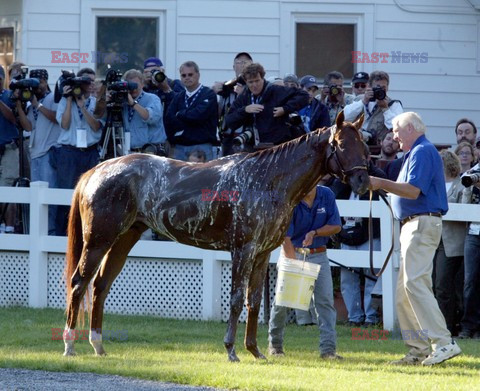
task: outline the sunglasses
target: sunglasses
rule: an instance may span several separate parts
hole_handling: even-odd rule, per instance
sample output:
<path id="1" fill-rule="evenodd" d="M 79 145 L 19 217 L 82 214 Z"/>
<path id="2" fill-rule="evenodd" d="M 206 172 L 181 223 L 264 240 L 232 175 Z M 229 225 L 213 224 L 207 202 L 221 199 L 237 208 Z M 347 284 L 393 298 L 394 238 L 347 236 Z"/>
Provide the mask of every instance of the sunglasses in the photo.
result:
<path id="1" fill-rule="evenodd" d="M 366 86 L 366 83 L 355 83 L 354 86 L 356 88 L 366 88 L 367 84 Z"/>
<path id="2" fill-rule="evenodd" d="M 181 74 L 182 79 L 183 78 L 187 77 L 191 77 L 195 74 L 193 73 L 190 73 L 186 74 Z"/>

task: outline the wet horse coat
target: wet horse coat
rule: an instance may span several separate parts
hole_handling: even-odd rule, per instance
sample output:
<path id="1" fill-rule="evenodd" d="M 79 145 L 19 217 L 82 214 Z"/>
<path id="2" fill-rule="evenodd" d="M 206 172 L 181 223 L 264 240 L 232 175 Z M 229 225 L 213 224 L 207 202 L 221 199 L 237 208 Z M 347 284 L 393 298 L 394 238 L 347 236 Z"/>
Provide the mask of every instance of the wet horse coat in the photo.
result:
<path id="1" fill-rule="evenodd" d="M 230 316 L 224 341 L 230 361 L 238 361 L 234 346 L 237 323 L 244 303 L 246 287 L 248 315 L 245 340 L 245 347 L 257 358 L 264 358 L 257 348 L 256 333 L 262 290 L 270 252 L 281 245 L 293 213 L 293 209 L 322 176 L 328 172 L 344 177 L 357 192 L 365 192 L 368 186 L 364 148 L 360 134 L 361 120 L 354 124 L 344 123 L 342 113 L 329 133 L 319 130 L 273 148 L 250 154 L 237 154 L 202 164 L 188 163 L 150 155 L 136 154 L 106 161 L 84 174 L 79 181 L 74 192 L 69 222 L 66 267 L 67 289 L 67 319 L 65 337 L 65 355 L 74 355 L 73 338 L 69 338 L 76 325 L 80 305 L 89 282 L 93 278 L 93 299 L 90 320 L 90 342 L 99 356 L 105 354 L 101 338 L 104 301 L 114 280 L 122 269 L 129 251 L 148 227 L 178 242 L 207 249 L 229 251 L 232 255 L 232 279 Z M 213 196 L 216 191 L 220 198 Z"/>

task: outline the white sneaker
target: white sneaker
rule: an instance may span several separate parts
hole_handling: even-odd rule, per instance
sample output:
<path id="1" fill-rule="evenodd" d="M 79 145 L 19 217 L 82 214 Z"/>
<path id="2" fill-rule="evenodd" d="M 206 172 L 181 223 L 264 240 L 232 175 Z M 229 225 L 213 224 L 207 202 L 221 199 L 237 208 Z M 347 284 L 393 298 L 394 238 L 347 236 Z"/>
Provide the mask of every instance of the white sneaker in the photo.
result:
<path id="1" fill-rule="evenodd" d="M 422 361 L 422 365 L 432 365 L 440 363 L 452 358 L 460 354 L 461 350 L 454 340 L 452 339 L 451 343 L 437 349 L 429 355 L 426 359 Z"/>

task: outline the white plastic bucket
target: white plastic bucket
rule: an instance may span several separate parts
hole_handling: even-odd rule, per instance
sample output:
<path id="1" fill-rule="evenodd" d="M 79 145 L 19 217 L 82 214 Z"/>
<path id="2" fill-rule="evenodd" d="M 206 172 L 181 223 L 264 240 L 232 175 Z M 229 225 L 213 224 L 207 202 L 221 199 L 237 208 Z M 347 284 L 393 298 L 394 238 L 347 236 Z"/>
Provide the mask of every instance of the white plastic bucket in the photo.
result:
<path id="1" fill-rule="evenodd" d="M 315 281 L 320 270 L 320 265 L 288 258 L 280 257 L 277 266 L 278 273 L 277 277 L 275 303 L 277 305 L 304 310 L 308 310 L 313 292 Z"/>

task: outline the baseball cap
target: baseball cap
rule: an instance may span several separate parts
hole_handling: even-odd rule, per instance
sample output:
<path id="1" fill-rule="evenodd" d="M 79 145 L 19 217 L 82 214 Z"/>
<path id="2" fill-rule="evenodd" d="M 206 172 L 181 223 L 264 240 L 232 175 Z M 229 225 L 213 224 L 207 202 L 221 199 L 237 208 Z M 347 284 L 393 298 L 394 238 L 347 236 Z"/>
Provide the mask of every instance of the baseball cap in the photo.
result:
<path id="1" fill-rule="evenodd" d="M 44 79 L 44 80 L 48 80 L 48 71 L 45 69 L 34 69 L 30 71 L 29 77 L 32 78 L 37 78 L 41 80 Z"/>
<path id="2" fill-rule="evenodd" d="M 242 56 L 247 57 L 250 61 L 254 61 L 253 60 L 250 54 L 246 52 L 241 52 L 237 54 L 234 59 L 235 60 L 240 57 Z"/>
<path id="3" fill-rule="evenodd" d="M 0 65 L 0 77 L 4 79 L 5 79 L 5 71 L 3 67 L 3 66 Z"/>
<path id="4" fill-rule="evenodd" d="M 298 77 L 294 74 L 288 73 L 284 75 L 283 81 L 286 82 L 292 82 L 297 84 L 298 86 L 299 82 Z"/>
<path id="5" fill-rule="evenodd" d="M 369 77 L 368 73 L 364 72 L 358 72 L 354 74 L 352 80 L 352 84 L 358 82 L 368 82 L 369 78 Z"/>
<path id="6" fill-rule="evenodd" d="M 155 57 L 150 57 L 144 61 L 144 69 L 148 67 L 155 66 L 162 67 L 163 65 L 162 61 L 159 58 Z"/>
<path id="7" fill-rule="evenodd" d="M 317 88 L 318 88 L 318 85 L 314 76 L 310 75 L 304 75 L 300 80 L 300 86 L 303 87 L 307 88 L 307 89 L 313 86 Z"/>

